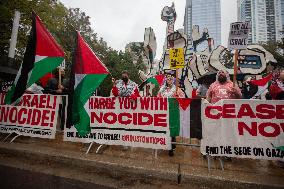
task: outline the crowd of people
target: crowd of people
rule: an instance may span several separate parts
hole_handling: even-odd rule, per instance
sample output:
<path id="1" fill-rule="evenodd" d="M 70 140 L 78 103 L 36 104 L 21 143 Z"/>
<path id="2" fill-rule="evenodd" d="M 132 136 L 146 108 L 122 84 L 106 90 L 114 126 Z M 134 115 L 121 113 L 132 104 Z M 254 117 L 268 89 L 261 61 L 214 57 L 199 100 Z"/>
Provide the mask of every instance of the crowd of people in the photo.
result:
<path id="1" fill-rule="evenodd" d="M 223 99 L 238 99 L 247 98 L 248 94 L 247 87 L 254 87 L 249 85 L 249 81 L 247 80 L 243 82 L 242 91 L 239 87 L 237 83 L 235 85 L 231 80 L 229 74 L 226 70 L 219 70 L 216 75 L 216 79 L 215 82 L 211 83 L 207 80 L 204 80 L 199 86 L 197 90 L 197 98 L 201 98 L 205 99 L 210 103 L 215 103 Z M 27 89 L 27 93 L 42 93 L 53 94 L 57 95 L 68 94 L 68 81 L 65 77 L 65 74 L 63 70 L 58 69 L 53 76 L 53 74 L 47 75 L 38 82 Z M 112 80 L 113 84 L 111 91 L 111 96 L 128 97 L 134 99 L 140 97 L 139 88 L 137 84 L 129 78 L 129 74 L 127 71 L 123 71 L 121 75 L 121 79 L 117 80 L 113 78 Z M 181 89 L 174 76 L 176 73 L 167 73 L 165 77 L 164 81 L 158 92 L 157 97 L 170 98 L 185 98 L 185 93 Z M 273 76 L 271 84 L 268 88 L 268 93 L 265 95 L 269 101 L 269 99 L 276 100 L 284 100 L 284 69 L 278 69 L 273 72 Z M 173 143 L 171 149 L 169 152 L 169 156 L 173 156 L 176 147 Z M 61 113 L 59 113 L 63 116 L 65 115 L 64 108 L 60 108 Z M 176 138 L 172 137 L 172 142 L 176 142 Z M 63 128 L 63 122 L 60 127 Z"/>

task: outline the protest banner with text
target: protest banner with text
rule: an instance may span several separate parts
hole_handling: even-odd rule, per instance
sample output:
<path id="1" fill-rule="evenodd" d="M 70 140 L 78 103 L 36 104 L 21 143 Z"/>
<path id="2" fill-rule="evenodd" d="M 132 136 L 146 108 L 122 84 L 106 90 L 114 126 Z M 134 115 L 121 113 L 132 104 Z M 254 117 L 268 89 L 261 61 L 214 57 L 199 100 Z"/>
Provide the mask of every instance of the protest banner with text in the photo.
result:
<path id="1" fill-rule="evenodd" d="M 191 134 L 190 129 L 190 113 L 192 109 L 190 107 L 191 99 L 157 98 L 144 97 L 135 99 L 120 97 L 91 97 L 85 106 L 85 108 L 89 116 L 91 124 L 91 133 L 83 137 L 80 137 L 74 126 L 70 128 L 65 128 L 64 137 L 64 141 L 82 142 L 86 143 L 93 142 L 110 145 L 118 145 L 158 149 L 170 149 L 171 136 L 175 136 L 190 137 Z M 198 105 L 199 103 L 194 101 L 194 104 Z"/>
<path id="2" fill-rule="evenodd" d="M 248 39 L 249 33 L 251 29 L 251 25 L 250 22 L 235 22 L 230 25 L 230 30 L 228 44 L 228 48 L 229 50 L 240 49 L 246 49 L 248 44 Z"/>
<path id="3" fill-rule="evenodd" d="M 224 100 L 220 101 L 215 104 L 211 104 L 204 100 L 202 106 L 202 134 L 203 138 L 201 141 L 201 151 L 203 155 L 208 154 L 212 156 L 222 156 L 242 158 L 262 159 L 273 160 L 283 160 L 284 154 L 284 106 L 283 101 L 272 101 L 250 100 Z"/>
<path id="4" fill-rule="evenodd" d="M 22 97 L 20 102 L 16 105 L 5 105 L 4 102 L 5 95 L 2 92 L 0 95 L 0 133 L 16 133 L 21 135 L 34 137 L 54 139 L 56 130 L 60 96 L 53 95 L 37 94 L 26 94 Z"/>

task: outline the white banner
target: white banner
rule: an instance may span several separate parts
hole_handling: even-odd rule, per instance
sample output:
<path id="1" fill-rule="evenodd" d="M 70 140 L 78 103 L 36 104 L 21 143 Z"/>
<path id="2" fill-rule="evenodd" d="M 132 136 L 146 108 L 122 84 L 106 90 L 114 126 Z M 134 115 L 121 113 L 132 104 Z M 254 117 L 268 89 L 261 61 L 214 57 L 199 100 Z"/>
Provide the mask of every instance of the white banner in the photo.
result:
<path id="1" fill-rule="evenodd" d="M 250 100 L 222 100 L 215 104 L 211 104 L 204 100 L 202 104 L 202 132 L 203 138 L 201 141 L 201 151 L 203 155 L 208 154 L 212 156 L 221 156 L 258 159 L 277 160 L 283 160 L 284 154 L 284 105 L 283 101 L 272 101 Z"/>
<path id="2" fill-rule="evenodd" d="M 231 23 L 230 28 L 229 38 L 228 43 L 228 49 L 230 50 L 239 49 L 246 49 L 248 44 L 248 36 L 251 29 L 251 27 L 250 22 L 234 22 L 236 23 Z"/>
<path id="3" fill-rule="evenodd" d="M 64 141 L 83 142 L 85 143 L 94 142 L 101 144 L 130 146 L 157 149 L 170 149 L 170 145 L 171 141 L 170 137 L 169 122 L 168 100 L 163 98 L 138 98 L 135 100 L 129 98 L 103 97 L 91 97 L 86 104 L 85 108 L 90 118 L 91 133 L 84 137 L 85 138 L 80 137 L 75 127 L 67 128 L 64 129 Z"/>
<path id="4" fill-rule="evenodd" d="M 15 133 L 20 134 L 26 136 L 44 138 L 54 139 L 55 137 L 57 122 L 58 112 L 59 108 L 60 96 L 52 95 L 47 95 L 43 94 L 39 95 L 35 94 L 25 94 L 22 98 L 20 102 L 17 106 L 7 105 L 4 104 L 4 96 L 1 92 L 0 97 L 0 133 Z"/>

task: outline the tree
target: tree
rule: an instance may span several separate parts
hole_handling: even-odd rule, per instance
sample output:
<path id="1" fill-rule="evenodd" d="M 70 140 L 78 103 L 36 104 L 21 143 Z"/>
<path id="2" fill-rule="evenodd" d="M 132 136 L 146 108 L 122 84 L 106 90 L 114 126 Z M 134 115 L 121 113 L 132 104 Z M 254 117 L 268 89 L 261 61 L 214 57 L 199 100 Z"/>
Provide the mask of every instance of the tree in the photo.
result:
<path id="1" fill-rule="evenodd" d="M 283 40 L 276 42 L 271 41 L 261 45 L 263 46 L 263 47 L 272 54 L 277 61 L 280 66 L 284 67 L 284 38 L 281 39 Z"/>
<path id="2" fill-rule="evenodd" d="M 89 16 L 78 8 L 67 8 L 57 0 L 2 0 L 0 6 L 0 25 L 1 29 L 0 48 L 0 65 L 3 65 L 7 60 L 9 46 L 9 42 L 11 34 L 14 13 L 15 9 L 21 12 L 20 28 L 19 30 L 15 61 L 14 65 L 18 68 L 22 61 L 26 46 L 30 29 L 31 29 L 31 13 L 33 9 L 40 17 L 47 28 L 64 50 L 67 69 L 67 74 L 72 61 L 72 54 L 74 50 L 76 33 L 75 30 L 79 31 L 80 33 L 91 48 L 108 68 L 112 75 L 107 78 L 101 86 L 101 94 L 107 97 L 112 86 L 111 81 L 111 77 L 120 78 L 121 72 L 124 70 L 128 70 L 130 74 L 130 78 L 134 81 L 138 83 L 140 82 L 138 75 L 138 68 L 133 64 L 133 60 L 129 53 L 125 53 L 121 51 L 118 52 L 107 45 L 103 38 L 98 38 L 96 33 L 92 30 Z M 139 69 L 144 65 L 138 64 Z M 139 51 L 141 51 L 141 46 L 136 49 L 140 48 Z"/>

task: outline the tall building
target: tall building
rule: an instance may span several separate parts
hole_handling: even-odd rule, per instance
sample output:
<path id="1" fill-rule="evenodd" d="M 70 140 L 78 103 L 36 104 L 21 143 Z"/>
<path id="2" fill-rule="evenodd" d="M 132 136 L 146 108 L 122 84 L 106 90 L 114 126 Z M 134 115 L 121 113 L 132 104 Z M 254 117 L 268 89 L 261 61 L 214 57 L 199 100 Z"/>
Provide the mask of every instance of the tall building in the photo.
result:
<path id="1" fill-rule="evenodd" d="M 252 30 L 249 36 L 248 42 L 252 44 L 270 41 L 277 41 L 281 39 L 281 32 L 283 29 L 281 14 L 283 7 L 283 5 L 281 9 L 281 4 L 283 0 L 238 0 L 238 21 L 251 21 L 252 26 Z"/>
<path id="2" fill-rule="evenodd" d="M 193 25 L 198 25 L 199 27 L 200 33 L 202 33 L 203 29 L 206 28 L 208 29 L 210 37 L 214 39 L 214 43 L 216 47 L 217 46 L 221 44 L 221 9 L 220 0 L 187 0 L 186 3 L 186 7 L 185 22 L 184 27 L 185 25 L 185 33 L 190 33 L 191 35 L 191 30 Z M 205 43 L 203 44 L 199 45 L 198 50 L 203 50 L 206 48 L 205 47 L 209 44 Z"/>
<path id="3" fill-rule="evenodd" d="M 281 0 L 281 13 L 282 27 L 282 38 L 284 35 L 284 0 Z"/>
<path id="4" fill-rule="evenodd" d="M 187 38 L 191 37 L 192 31 L 192 0 L 187 0 L 186 3 L 185 11 L 184 20 L 184 33 L 189 37 Z"/>

